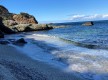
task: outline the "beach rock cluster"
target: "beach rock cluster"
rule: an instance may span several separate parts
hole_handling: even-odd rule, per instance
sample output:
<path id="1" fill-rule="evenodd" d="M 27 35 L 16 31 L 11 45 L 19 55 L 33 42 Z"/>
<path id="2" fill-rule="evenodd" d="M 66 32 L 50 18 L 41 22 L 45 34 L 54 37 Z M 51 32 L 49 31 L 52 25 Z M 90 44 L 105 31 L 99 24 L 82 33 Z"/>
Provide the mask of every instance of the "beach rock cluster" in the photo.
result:
<path id="1" fill-rule="evenodd" d="M 0 44 L 2 45 L 13 44 L 19 46 L 23 46 L 28 43 L 26 41 L 24 38 L 21 38 L 16 40 L 14 39 L 10 39 L 4 40 L 0 40 Z"/>
<path id="2" fill-rule="evenodd" d="M 33 31 L 45 30 L 52 29 L 52 27 L 47 25 L 48 24 L 38 24 L 38 22 L 35 18 L 35 17 L 27 13 L 22 12 L 19 14 L 10 13 L 4 6 L 0 5 L 0 38 L 3 38 L 4 36 L 4 34 L 11 34 L 20 32 Z"/>

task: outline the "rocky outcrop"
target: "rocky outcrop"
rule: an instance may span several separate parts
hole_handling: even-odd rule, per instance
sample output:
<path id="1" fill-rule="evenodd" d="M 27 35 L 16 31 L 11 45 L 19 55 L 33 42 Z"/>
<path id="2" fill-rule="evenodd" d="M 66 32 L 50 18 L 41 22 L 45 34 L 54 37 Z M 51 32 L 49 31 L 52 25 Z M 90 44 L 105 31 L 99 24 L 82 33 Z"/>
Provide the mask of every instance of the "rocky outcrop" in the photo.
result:
<path id="1" fill-rule="evenodd" d="M 81 25 L 85 26 L 90 26 L 94 25 L 93 22 L 86 22 Z"/>
<path id="2" fill-rule="evenodd" d="M 10 13 L 8 10 L 8 8 L 7 10 L 4 6 L 0 5 L 0 17 L 2 17 L 4 21 L 5 20 L 11 20 L 11 23 L 13 19 L 13 23 L 15 20 L 16 23 L 21 24 L 38 24 L 38 22 L 35 18 L 34 16 L 30 15 L 27 13 L 22 12 L 19 14 Z"/>
<path id="3" fill-rule="evenodd" d="M 0 17 L 1 17 L 5 20 L 7 20 L 12 19 L 13 15 L 13 13 L 9 13 L 8 8 L 7 10 L 4 6 L 0 5 Z"/>
<path id="4" fill-rule="evenodd" d="M 34 16 L 30 15 L 27 13 L 21 12 L 23 13 L 17 14 L 11 13 L 4 7 L 0 5 L 0 37 L 1 37 L 5 36 L 1 33 L 8 34 L 10 34 L 19 32 L 23 32 L 34 31 L 45 30 L 52 29 L 52 27 L 47 25 L 48 24 L 38 24 L 38 22 L 35 18 Z"/>
<path id="5" fill-rule="evenodd" d="M 18 23 L 16 21 L 12 20 L 3 20 L 3 24 L 6 26 L 10 27 L 11 26 L 17 25 Z"/>
<path id="6" fill-rule="evenodd" d="M 15 25 L 13 29 L 12 27 L 12 30 L 18 32 L 23 32 L 36 31 L 45 30 L 52 29 L 52 27 L 47 25 L 48 24 L 17 24 L 19 25 Z"/>
<path id="7" fill-rule="evenodd" d="M 19 14 L 13 15 L 13 20 L 17 22 L 19 24 L 38 24 L 38 23 L 35 18 L 31 15 L 30 15 L 27 13 L 21 13 Z"/>
<path id="8" fill-rule="evenodd" d="M 0 15 L 8 14 L 9 12 L 4 6 L 0 5 Z"/>
<path id="9" fill-rule="evenodd" d="M 3 33 L 11 34 L 16 32 L 12 31 L 9 27 L 7 27 L 2 23 L 3 21 L 1 20 L 3 20 L 0 16 L 0 31 Z"/>

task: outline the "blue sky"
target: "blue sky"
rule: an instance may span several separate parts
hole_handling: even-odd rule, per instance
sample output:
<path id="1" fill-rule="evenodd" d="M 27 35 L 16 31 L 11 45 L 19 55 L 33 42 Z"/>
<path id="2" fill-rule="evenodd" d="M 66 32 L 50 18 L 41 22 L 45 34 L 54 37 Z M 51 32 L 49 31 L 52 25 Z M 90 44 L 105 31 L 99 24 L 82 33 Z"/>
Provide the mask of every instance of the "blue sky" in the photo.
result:
<path id="1" fill-rule="evenodd" d="M 4 5 L 9 11 L 15 13 L 26 12 L 30 14 L 34 15 L 39 22 L 48 21 L 66 21 L 70 20 L 75 21 L 92 20 L 104 19 L 108 19 L 108 0 L 1 0 L 0 3 L 0 5 Z"/>

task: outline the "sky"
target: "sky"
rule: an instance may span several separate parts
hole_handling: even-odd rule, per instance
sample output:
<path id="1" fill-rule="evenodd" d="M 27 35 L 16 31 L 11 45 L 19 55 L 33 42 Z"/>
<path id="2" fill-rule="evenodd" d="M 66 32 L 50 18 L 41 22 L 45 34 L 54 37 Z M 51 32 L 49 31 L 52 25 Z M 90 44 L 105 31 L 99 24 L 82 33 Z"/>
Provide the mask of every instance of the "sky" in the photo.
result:
<path id="1" fill-rule="evenodd" d="M 95 20 L 108 19 L 108 0 L 0 0 L 0 5 L 2 5 L 6 7 L 10 12 L 15 13 L 26 12 L 30 14 L 35 16 L 35 17 L 38 21 L 38 22 L 42 23 L 40 22 L 52 22 L 56 21 L 54 22 L 65 21 L 78 21 Z"/>

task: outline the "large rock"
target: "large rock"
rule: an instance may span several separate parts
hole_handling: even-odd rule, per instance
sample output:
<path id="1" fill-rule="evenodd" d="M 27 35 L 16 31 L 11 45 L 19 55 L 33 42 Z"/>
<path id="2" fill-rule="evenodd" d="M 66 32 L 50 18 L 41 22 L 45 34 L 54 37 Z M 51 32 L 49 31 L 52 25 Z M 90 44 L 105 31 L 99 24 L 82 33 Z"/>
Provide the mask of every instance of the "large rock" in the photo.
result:
<path id="1" fill-rule="evenodd" d="M 38 24 L 38 23 L 34 17 L 35 16 L 30 15 L 27 13 L 19 13 L 21 14 L 17 14 L 13 16 L 13 19 L 19 24 Z"/>
<path id="2" fill-rule="evenodd" d="M 90 26 L 94 25 L 93 22 L 86 22 L 81 25 L 85 26 Z"/>
<path id="3" fill-rule="evenodd" d="M 19 39 L 12 44 L 14 44 L 20 46 L 22 46 L 28 43 L 22 38 L 20 39 Z"/>

